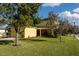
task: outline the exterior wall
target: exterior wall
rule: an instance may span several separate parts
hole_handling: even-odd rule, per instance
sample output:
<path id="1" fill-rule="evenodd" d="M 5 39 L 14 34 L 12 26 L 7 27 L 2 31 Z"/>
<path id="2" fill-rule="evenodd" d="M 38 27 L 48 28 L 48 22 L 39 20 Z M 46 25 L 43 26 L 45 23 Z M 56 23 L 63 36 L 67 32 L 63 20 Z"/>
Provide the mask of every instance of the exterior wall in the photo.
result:
<path id="1" fill-rule="evenodd" d="M 35 28 L 25 28 L 24 37 L 25 38 L 32 37 L 36 37 L 37 35 L 37 29 Z"/>
<path id="2" fill-rule="evenodd" d="M 5 37 L 6 35 L 6 30 L 1 29 L 3 30 L 1 30 L 0 28 L 0 37 Z"/>

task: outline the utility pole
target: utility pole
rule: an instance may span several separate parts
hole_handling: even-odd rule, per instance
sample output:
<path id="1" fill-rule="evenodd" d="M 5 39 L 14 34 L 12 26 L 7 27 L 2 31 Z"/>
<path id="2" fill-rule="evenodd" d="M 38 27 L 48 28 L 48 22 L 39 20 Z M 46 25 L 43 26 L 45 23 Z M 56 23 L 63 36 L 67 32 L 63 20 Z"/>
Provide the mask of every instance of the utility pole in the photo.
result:
<path id="1" fill-rule="evenodd" d="M 74 27 L 74 30 L 73 33 L 74 31 L 73 35 L 74 33 L 73 38 L 75 38 L 75 19 L 73 23 Z"/>

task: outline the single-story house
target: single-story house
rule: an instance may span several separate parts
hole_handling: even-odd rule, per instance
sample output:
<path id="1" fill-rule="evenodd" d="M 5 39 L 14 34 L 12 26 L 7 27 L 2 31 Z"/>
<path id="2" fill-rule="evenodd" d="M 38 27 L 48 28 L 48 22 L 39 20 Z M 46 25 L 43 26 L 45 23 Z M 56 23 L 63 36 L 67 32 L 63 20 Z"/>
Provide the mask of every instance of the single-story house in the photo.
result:
<path id="1" fill-rule="evenodd" d="M 49 28 L 47 26 L 48 20 L 46 21 L 44 21 L 39 24 L 35 27 L 27 27 L 23 30 L 23 28 L 20 29 L 24 31 L 23 32 L 21 36 L 20 34 L 20 37 L 23 36 L 23 38 L 27 38 L 32 37 L 42 36 L 47 37 L 49 35 L 48 32 Z M 9 34 L 8 32 L 8 37 L 15 37 L 16 36 L 16 32 L 15 32 L 14 28 L 11 28 L 8 30 Z"/>
<path id="2" fill-rule="evenodd" d="M 24 38 L 33 37 L 42 36 L 46 37 L 47 35 L 48 27 L 44 26 L 39 26 L 41 27 L 32 27 L 28 28 L 26 27 L 24 31 Z"/>
<path id="3" fill-rule="evenodd" d="M 33 37 L 42 36 L 47 36 L 48 27 L 44 26 L 39 26 L 35 27 L 27 27 L 24 29 L 23 36 L 25 38 Z M 10 37 L 15 37 L 16 35 L 16 33 L 14 29 L 12 28 L 7 30 L 9 31 L 7 32 L 9 32 L 7 36 Z"/>

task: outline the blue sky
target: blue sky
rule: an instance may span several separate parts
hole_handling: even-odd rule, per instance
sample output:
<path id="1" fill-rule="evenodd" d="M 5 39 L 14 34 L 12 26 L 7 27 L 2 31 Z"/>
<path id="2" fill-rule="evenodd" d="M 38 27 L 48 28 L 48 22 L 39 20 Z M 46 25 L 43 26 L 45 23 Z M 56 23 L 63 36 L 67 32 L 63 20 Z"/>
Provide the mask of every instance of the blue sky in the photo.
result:
<path id="1" fill-rule="evenodd" d="M 76 22 L 76 25 L 79 25 L 79 4 L 77 3 L 49 3 L 51 4 L 47 3 L 49 4 L 45 3 L 47 4 L 43 4 L 40 9 L 38 13 L 40 17 L 45 18 L 49 17 L 48 16 L 48 13 L 51 11 L 58 13 L 59 13 L 60 17 L 68 18 L 69 22 L 74 23 L 72 22 Z"/>
<path id="2" fill-rule="evenodd" d="M 48 17 L 48 13 L 51 11 L 53 11 L 59 13 L 66 11 L 72 11 L 74 9 L 79 8 L 79 4 L 75 3 L 64 3 L 63 5 L 63 3 L 58 6 L 49 6 L 53 3 L 49 3 L 51 4 L 48 6 L 42 6 L 39 11 L 39 15 L 40 17 L 44 17 L 44 18 Z"/>

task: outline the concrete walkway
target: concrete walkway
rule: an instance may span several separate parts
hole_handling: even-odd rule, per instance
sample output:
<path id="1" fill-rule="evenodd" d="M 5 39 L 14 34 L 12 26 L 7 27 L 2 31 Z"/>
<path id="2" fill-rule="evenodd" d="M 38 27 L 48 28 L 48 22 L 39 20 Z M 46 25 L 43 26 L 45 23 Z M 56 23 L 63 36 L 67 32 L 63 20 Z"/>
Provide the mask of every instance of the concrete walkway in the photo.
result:
<path id="1" fill-rule="evenodd" d="M 15 40 L 15 38 L 0 38 L 0 42 L 2 40 Z"/>

